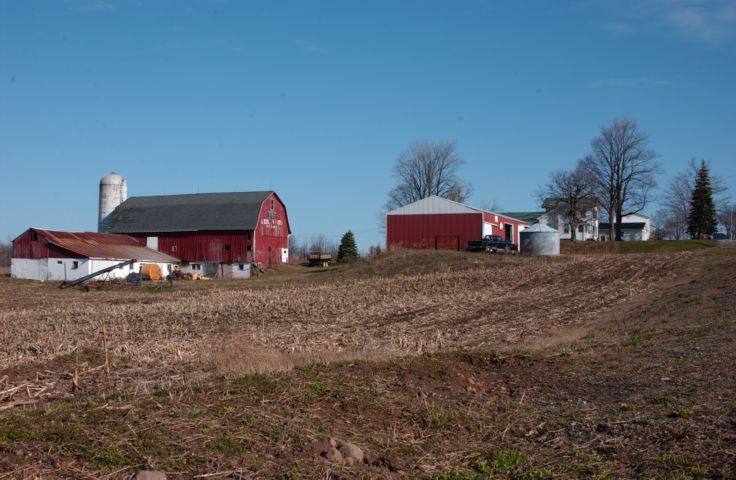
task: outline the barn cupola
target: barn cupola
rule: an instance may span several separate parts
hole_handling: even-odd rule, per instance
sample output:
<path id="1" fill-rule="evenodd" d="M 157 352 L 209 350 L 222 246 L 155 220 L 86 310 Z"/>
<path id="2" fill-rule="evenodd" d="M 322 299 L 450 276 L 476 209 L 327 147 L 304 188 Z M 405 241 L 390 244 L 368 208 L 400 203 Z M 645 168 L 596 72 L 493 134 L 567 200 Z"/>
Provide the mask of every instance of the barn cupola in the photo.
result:
<path id="1" fill-rule="evenodd" d="M 113 211 L 122 203 L 127 199 L 127 185 L 124 177 L 114 172 L 111 172 L 101 178 L 99 186 L 99 207 L 98 232 L 106 232 L 108 228 L 106 220 Z"/>

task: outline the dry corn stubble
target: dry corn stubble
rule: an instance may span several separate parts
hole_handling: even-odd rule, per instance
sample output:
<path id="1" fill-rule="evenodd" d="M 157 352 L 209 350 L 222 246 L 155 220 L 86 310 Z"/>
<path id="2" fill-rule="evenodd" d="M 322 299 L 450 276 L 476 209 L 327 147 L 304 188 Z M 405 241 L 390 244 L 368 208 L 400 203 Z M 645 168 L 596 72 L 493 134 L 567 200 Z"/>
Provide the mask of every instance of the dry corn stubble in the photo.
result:
<path id="1" fill-rule="evenodd" d="M 101 326 L 112 361 L 112 374 L 122 386 L 130 382 L 155 383 L 163 378 L 194 377 L 214 372 L 232 374 L 287 369 L 304 363 L 355 358 L 372 358 L 466 348 L 484 348 L 516 343 L 554 329 L 586 323 L 604 310 L 635 295 L 652 290 L 687 254 L 608 256 L 604 255 L 568 257 L 552 261 L 517 258 L 495 264 L 480 263 L 463 270 L 442 270 L 438 272 L 373 276 L 346 275 L 268 285 L 245 282 L 236 289 L 191 289 L 158 295 L 136 290 L 81 292 L 58 291 L 50 286 L 4 280 L 0 286 L 0 372 L 42 364 L 68 355 L 78 346 L 82 351 L 99 352 L 100 359 L 88 358 L 89 366 L 104 363 Z"/>

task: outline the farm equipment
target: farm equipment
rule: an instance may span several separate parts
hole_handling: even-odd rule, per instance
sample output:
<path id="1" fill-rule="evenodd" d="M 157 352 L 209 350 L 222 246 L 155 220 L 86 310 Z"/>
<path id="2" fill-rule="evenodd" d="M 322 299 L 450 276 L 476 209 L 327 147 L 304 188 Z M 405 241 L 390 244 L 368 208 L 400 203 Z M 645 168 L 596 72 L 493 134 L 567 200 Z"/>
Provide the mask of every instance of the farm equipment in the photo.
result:
<path id="1" fill-rule="evenodd" d="M 311 267 L 312 266 L 317 266 L 328 267 L 330 262 L 332 261 L 332 254 L 326 254 L 319 252 L 313 252 L 307 256 L 307 265 Z"/>
<path id="2" fill-rule="evenodd" d="M 116 269 L 131 265 L 137 261 L 133 259 L 134 260 L 128 260 L 120 263 L 100 270 L 74 280 L 65 281 L 59 285 L 59 288 L 63 289 L 77 285 L 81 284 L 98 276 Z"/>
<path id="3" fill-rule="evenodd" d="M 517 245 L 515 245 L 510 241 L 506 240 L 499 236 L 495 235 L 486 235 L 480 240 L 468 240 L 468 250 L 475 251 L 497 252 L 497 251 L 501 250 L 507 253 L 517 252 Z"/>

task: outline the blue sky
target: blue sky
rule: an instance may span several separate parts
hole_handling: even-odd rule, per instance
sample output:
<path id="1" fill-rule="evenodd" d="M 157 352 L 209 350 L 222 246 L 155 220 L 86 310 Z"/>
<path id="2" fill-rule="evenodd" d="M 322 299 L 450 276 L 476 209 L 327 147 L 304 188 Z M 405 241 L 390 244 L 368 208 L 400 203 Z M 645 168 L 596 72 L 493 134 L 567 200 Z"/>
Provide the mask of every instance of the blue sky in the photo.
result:
<path id="1" fill-rule="evenodd" d="M 352 228 L 362 249 L 383 241 L 377 219 L 392 183 L 391 169 L 399 153 L 416 140 L 454 140 L 466 163 L 460 174 L 475 186 L 471 204 L 496 203 L 504 210 L 537 210 L 534 192 L 552 170 L 571 167 L 584 154 L 602 126 L 622 116 L 636 119 L 650 138 L 663 166 L 660 184 L 685 167 L 692 156 L 710 161 L 714 172 L 736 188 L 736 2 L 715 0 L 450 1 L 230 1 L 0 0 L 0 238 L 19 234 L 30 225 L 65 230 L 96 230 L 98 178 L 113 169 L 126 177 L 131 195 L 275 189 L 287 204 L 294 233 L 305 238 L 322 233 L 335 240 Z"/>

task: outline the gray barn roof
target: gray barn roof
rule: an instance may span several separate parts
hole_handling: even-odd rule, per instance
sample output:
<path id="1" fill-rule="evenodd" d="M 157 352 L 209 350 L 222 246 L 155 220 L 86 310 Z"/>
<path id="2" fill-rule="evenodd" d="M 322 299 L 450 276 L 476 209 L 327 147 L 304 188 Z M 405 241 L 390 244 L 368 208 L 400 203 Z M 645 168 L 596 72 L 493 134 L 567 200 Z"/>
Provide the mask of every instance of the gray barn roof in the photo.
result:
<path id="1" fill-rule="evenodd" d="M 109 216 L 109 231 L 113 233 L 164 232 L 214 230 L 252 230 L 256 228 L 262 203 L 273 191 L 255 192 L 212 193 L 135 197 L 129 198 L 115 209 Z"/>

